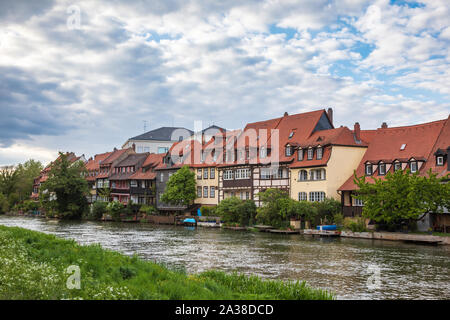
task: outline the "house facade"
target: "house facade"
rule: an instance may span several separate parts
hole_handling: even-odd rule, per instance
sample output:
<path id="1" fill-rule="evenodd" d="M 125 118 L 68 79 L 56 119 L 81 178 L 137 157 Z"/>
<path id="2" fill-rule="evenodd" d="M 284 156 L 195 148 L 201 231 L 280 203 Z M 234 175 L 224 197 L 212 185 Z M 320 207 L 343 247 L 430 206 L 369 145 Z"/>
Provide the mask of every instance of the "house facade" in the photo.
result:
<path id="1" fill-rule="evenodd" d="M 450 145 L 450 126 L 449 119 L 409 126 L 397 127 L 389 128 L 385 123 L 371 135 L 369 144 L 367 150 L 356 168 L 355 172 L 358 177 L 366 176 L 366 181 L 373 182 L 375 177 L 383 180 L 388 173 L 392 173 L 398 170 L 405 170 L 409 169 L 412 173 L 418 172 L 419 175 L 426 175 L 430 169 L 440 176 L 444 176 L 449 173 L 448 162 L 448 149 Z M 353 197 L 358 193 L 358 188 L 354 182 L 354 177 L 352 173 L 347 179 L 339 188 L 344 216 L 358 216 L 362 214 L 363 202 Z M 445 229 L 448 225 L 440 226 Z"/>

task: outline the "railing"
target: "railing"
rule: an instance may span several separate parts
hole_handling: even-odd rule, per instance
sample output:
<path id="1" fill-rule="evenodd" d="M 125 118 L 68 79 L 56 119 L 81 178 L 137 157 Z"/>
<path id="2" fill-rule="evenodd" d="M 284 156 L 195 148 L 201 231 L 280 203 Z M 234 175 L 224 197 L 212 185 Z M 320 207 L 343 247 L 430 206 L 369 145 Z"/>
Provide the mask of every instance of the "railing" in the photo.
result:
<path id="1" fill-rule="evenodd" d="M 361 216 L 362 214 L 363 206 L 343 206 L 343 216 L 346 217 L 354 217 Z"/>

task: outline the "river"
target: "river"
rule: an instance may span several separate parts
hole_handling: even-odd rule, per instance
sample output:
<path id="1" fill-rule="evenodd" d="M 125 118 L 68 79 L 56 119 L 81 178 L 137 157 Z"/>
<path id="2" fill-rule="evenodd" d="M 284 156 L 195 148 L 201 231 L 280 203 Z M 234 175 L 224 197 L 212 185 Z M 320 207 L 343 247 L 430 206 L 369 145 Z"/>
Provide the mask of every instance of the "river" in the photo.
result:
<path id="1" fill-rule="evenodd" d="M 334 292 L 338 299 L 450 299 L 450 246 L 433 246 L 409 244 L 392 241 L 339 238 L 315 238 L 299 235 L 284 235 L 256 232 L 247 232 L 205 228 L 194 228 L 128 223 L 98 222 L 72 222 L 0 215 L 0 224 L 8 226 L 17 226 L 56 235 L 63 238 L 71 238 L 82 244 L 98 243 L 107 248 L 119 251 L 128 255 L 137 254 L 144 259 L 165 263 L 171 267 L 184 269 L 189 273 L 195 273 L 210 269 L 240 272 L 275 279 L 306 280 L 311 287 L 327 289 Z"/>

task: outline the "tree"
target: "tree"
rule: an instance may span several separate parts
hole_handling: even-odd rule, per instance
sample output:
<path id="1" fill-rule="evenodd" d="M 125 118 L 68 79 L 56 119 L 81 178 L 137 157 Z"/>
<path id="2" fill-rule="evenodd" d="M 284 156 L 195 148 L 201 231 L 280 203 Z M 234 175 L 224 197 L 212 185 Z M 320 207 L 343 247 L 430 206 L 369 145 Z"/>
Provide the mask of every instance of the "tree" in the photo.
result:
<path id="1" fill-rule="evenodd" d="M 328 223 L 334 221 L 334 216 L 341 213 L 341 203 L 338 201 L 332 198 L 326 198 L 322 201 L 318 202 L 312 202 L 313 206 L 317 209 L 317 214 L 314 220 L 315 224 L 322 223 Z"/>
<path id="2" fill-rule="evenodd" d="M 275 227 L 279 227 L 286 226 L 288 223 L 286 215 L 286 205 L 289 204 L 289 198 L 288 194 L 284 191 L 279 189 L 268 189 L 258 194 L 259 198 L 263 203 L 262 207 L 258 208 L 257 213 L 256 219 L 261 223 L 270 225 Z"/>
<path id="3" fill-rule="evenodd" d="M 253 224 L 256 213 L 256 206 L 253 200 L 242 200 L 236 197 L 231 197 L 221 201 L 215 209 L 215 213 L 220 216 L 225 223 L 232 224 L 238 224 L 241 226 L 247 226 Z"/>
<path id="4" fill-rule="evenodd" d="M 169 203 L 175 205 L 183 205 L 188 206 L 195 200 L 196 196 L 196 188 L 195 173 L 191 171 L 186 164 L 170 177 L 167 183 L 165 191 L 162 196 L 161 201 L 165 203 Z"/>
<path id="5" fill-rule="evenodd" d="M 4 214 L 8 212 L 9 208 L 9 204 L 7 199 L 1 192 L 0 194 L 0 214 Z"/>
<path id="6" fill-rule="evenodd" d="M 16 191 L 17 186 L 19 179 L 19 173 L 14 166 L 6 166 L 0 169 L 0 192 L 4 194 L 7 198 L 8 197 Z"/>
<path id="7" fill-rule="evenodd" d="M 41 185 L 41 190 L 44 195 L 42 198 L 43 202 L 49 202 L 54 205 L 52 209 L 56 210 L 57 214 L 62 218 L 67 219 L 79 219 L 88 208 L 87 196 L 89 192 L 87 181 L 83 178 L 86 170 L 83 162 L 79 161 L 72 163 L 67 159 L 67 155 L 60 152 L 60 157 L 53 164 L 49 174 L 48 180 Z"/>
<path id="8" fill-rule="evenodd" d="M 107 212 L 114 220 L 119 221 L 120 221 L 120 215 L 123 211 L 125 207 L 124 206 L 121 202 L 117 201 L 113 201 L 109 203 L 108 203 L 106 208 Z"/>
<path id="9" fill-rule="evenodd" d="M 408 171 L 399 170 L 394 173 L 388 173 L 384 180 L 373 177 L 374 183 L 369 183 L 364 176 L 358 178 L 355 173 L 354 181 L 359 188 L 357 198 L 364 201 L 363 216 L 382 224 L 393 225 L 420 220 L 426 213 L 442 213 L 444 209 L 450 207 L 450 184 L 443 182 L 449 177 L 437 178 L 437 175 L 429 171 L 427 176 L 419 176 L 417 172 L 413 174 Z"/>
<path id="10" fill-rule="evenodd" d="M 43 168 L 43 166 L 41 162 L 30 159 L 23 164 L 19 164 L 16 169 L 18 173 L 18 180 L 16 186 L 16 191 L 18 194 L 19 200 L 22 201 L 29 198 L 33 190 L 34 179 L 39 175 Z"/>

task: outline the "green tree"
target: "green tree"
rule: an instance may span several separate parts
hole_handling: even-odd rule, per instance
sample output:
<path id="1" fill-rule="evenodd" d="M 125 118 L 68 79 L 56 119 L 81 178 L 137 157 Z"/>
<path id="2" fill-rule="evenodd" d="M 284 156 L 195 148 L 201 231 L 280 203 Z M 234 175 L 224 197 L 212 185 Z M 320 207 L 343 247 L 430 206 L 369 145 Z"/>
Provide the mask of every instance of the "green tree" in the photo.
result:
<path id="1" fill-rule="evenodd" d="M 86 170 L 83 162 L 79 161 L 72 163 L 67 159 L 67 155 L 60 152 L 60 156 L 57 161 L 54 162 L 49 174 L 48 180 L 43 183 L 40 190 L 44 193 L 47 189 L 46 195 L 41 199 L 45 202 L 54 202 L 49 206 L 55 210 L 60 217 L 66 219 L 79 219 L 88 208 L 87 196 L 89 192 L 87 181 L 83 178 Z"/>
<path id="2" fill-rule="evenodd" d="M 219 215 L 225 223 L 230 224 L 238 224 L 241 226 L 247 226 L 253 224 L 255 219 L 256 211 L 256 206 L 253 200 L 242 200 L 236 197 L 231 197 L 223 200 L 219 203 L 215 210 L 215 214 Z"/>
<path id="3" fill-rule="evenodd" d="M 124 206 L 121 202 L 117 201 L 113 201 L 109 203 L 108 202 L 106 209 L 108 214 L 111 215 L 112 218 L 117 221 L 120 221 L 120 216 L 122 212 L 123 212 L 125 207 Z"/>
<path id="4" fill-rule="evenodd" d="M 7 198 L 16 191 L 17 185 L 19 181 L 19 171 L 13 166 L 6 166 L 0 169 L 0 192 L 4 194 Z"/>
<path id="5" fill-rule="evenodd" d="M 399 170 L 394 173 L 388 173 L 384 180 L 373 177 L 374 183 L 367 182 L 365 176 L 358 178 L 355 173 L 354 181 L 359 188 L 357 198 L 364 201 L 363 216 L 371 219 L 378 223 L 389 225 L 397 225 L 401 223 L 407 223 L 421 219 L 426 213 L 442 213 L 445 208 L 450 208 L 450 184 L 443 182 L 449 177 L 437 178 L 437 175 L 429 171 L 427 176 L 419 176 L 417 172 L 413 174 L 408 171 Z"/>
<path id="6" fill-rule="evenodd" d="M 165 191 L 162 196 L 161 201 L 165 203 L 169 203 L 175 205 L 184 205 L 188 206 L 195 200 L 196 196 L 196 186 L 195 173 L 191 171 L 186 164 L 170 177 L 167 183 Z"/>
<path id="7" fill-rule="evenodd" d="M 4 214 L 8 212 L 9 208 L 9 204 L 7 199 L 1 192 L 0 194 L 0 214 Z"/>
<path id="8" fill-rule="evenodd" d="M 317 209 L 317 214 L 313 221 L 316 225 L 320 223 L 330 223 L 334 221 L 334 216 L 341 213 L 341 203 L 338 201 L 332 198 L 326 198 L 322 201 L 318 202 L 312 202 L 313 206 Z"/>
<path id="9" fill-rule="evenodd" d="M 262 202 L 263 205 L 257 210 L 257 214 L 256 218 L 258 222 L 276 227 L 283 227 L 289 224 L 288 220 L 286 216 L 287 212 L 286 206 L 290 203 L 288 194 L 284 191 L 279 189 L 268 189 L 258 194 L 259 198 Z"/>
<path id="10" fill-rule="evenodd" d="M 39 175 L 43 168 L 43 166 L 41 162 L 30 159 L 24 163 L 17 166 L 18 180 L 16 186 L 16 191 L 18 194 L 20 202 L 29 198 L 33 190 L 34 179 Z"/>
<path id="11" fill-rule="evenodd" d="M 92 206 L 92 218 L 98 220 L 102 218 L 103 216 L 107 211 L 107 207 L 108 203 L 107 202 L 99 201 L 95 201 Z"/>

